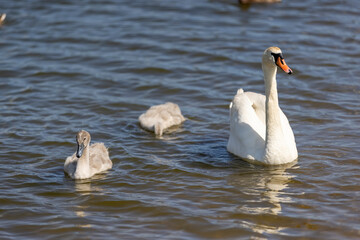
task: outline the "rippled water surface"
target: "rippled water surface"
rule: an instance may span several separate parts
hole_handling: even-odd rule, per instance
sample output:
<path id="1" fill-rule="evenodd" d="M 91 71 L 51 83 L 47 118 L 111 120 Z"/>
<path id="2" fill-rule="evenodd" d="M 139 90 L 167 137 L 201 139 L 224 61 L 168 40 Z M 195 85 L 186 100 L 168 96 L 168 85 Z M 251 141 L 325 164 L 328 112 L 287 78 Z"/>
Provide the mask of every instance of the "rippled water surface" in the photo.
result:
<path id="1" fill-rule="evenodd" d="M 360 76 L 360 8 L 357 0 L 284 0 L 279 4 L 240 6 L 236 0 L 134 1 L 129 0 L 39 1 L 1 1 L 0 12 L 7 12 L 6 22 L 0 27 L 0 182 L 0 239 L 265 239 L 269 238 L 360 239 L 360 152 L 359 148 Z M 238 88 L 263 93 L 264 89 L 260 61 L 263 50 L 272 45 L 280 46 L 294 75 L 278 74 L 279 101 L 293 128 L 300 157 L 293 165 L 271 168 L 252 165 L 228 153 L 226 147 L 229 130 L 228 105 Z M 108 146 L 114 165 L 112 170 L 84 181 L 75 181 L 63 174 L 63 162 L 76 150 L 75 135 L 80 128 L 91 132 L 93 142 L 103 142 Z M 177 102 L 188 121 L 159 138 L 140 128 L 136 118 L 149 107 L 167 101 Z"/>

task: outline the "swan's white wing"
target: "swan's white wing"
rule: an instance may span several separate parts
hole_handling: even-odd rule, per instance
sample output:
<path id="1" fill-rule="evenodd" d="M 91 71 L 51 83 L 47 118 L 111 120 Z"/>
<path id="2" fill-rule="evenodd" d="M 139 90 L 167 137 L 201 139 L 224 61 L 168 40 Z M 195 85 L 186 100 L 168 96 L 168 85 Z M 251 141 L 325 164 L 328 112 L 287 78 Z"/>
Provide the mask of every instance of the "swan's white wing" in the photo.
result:
<path id="1" fill-rule="evenodd" d="M 265 95 L 260 94 L 252 92 L 245 92 L 246 95 L 252 104 L 252 108 L 253 108 L 260 121 L 266 126 L 266 116 L 265 103 L 266 99 Z"/>
<path id="2" fill-rule="evenodd" d="M 227 147 L 228 151 L 233 153 L 241 157 L 249 160 L 262 159 L 265 147 L 265 112 L 264 108 L 265 104 L 263 101 L 264 96 L 253 93 L 244 93 L 240 88 L 230 105 L 230 135 Z"/>

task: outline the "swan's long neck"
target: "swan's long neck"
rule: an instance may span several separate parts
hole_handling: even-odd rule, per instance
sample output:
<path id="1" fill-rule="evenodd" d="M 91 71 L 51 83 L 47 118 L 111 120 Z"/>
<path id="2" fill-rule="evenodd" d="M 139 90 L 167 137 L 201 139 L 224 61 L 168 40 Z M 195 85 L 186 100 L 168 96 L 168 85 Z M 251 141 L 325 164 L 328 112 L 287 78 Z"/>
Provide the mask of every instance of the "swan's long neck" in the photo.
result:
<path id="1" fill-rule="evenodd" d="M 82 156 L 78 159 L 75 174 L 76 175 L 80 178 L 86 178 L 90 171 L 90 159 L 89 161 L 90 155 L 90 151 L 89 153 L 90 146 L 88 145 L 83 151 L 83 152 Z"/>
<path id="2" fill-rule="evenodd" d="M 276 66 L 269 66 L 263 65 L 264 78 L 265 82 L 266 104 L 266 134 L 265 145 L 264 160 L 270 160 L 272 154 L 274 154 L 278 148 L 277 144 L 281 143 L 283 136 L 280 117 L 280 109 L 278 103 L 278 98 L 276 76 L 277 70 Z"/>

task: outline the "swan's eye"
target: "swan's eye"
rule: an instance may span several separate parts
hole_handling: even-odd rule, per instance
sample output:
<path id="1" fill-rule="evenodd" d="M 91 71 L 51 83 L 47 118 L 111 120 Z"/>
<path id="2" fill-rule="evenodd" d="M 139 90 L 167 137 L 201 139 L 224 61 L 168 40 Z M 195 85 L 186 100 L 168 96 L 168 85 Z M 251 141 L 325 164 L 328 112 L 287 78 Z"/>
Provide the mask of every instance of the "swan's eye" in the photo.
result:
<path id="1" fill-rule="evenodd" d="M 283 58 L 284 60 L 282 53 L 271 53 L 271 54 L 274 58 L 274 60 L 275 64 L 278 60 L 280 58 L 281 63 L 284 64 Z"/>
<path id="2" fill-rule="evenodd" d="M 275 53 L 271 53 L 272 57 L 273 55 L 274 61 L 275 63 L 280 56 L 280 54 Z"/>
<path id="3" fill-rule="evenodd" d="M 84 140 L 85 142 L 86 138 L 85 136 L 83 140 Z"/>

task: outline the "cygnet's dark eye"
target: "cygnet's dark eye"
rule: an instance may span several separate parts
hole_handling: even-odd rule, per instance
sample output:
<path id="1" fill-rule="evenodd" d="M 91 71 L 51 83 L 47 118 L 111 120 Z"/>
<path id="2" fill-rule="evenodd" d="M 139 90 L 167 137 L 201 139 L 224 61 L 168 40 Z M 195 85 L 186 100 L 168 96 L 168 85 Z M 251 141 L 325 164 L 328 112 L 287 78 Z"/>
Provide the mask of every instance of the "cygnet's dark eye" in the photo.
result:
<path id="1" fill-rule="evenodd" d="M 86 138 L 85 136 L 83 140 L 84 140 L 85 142 Z"/>

